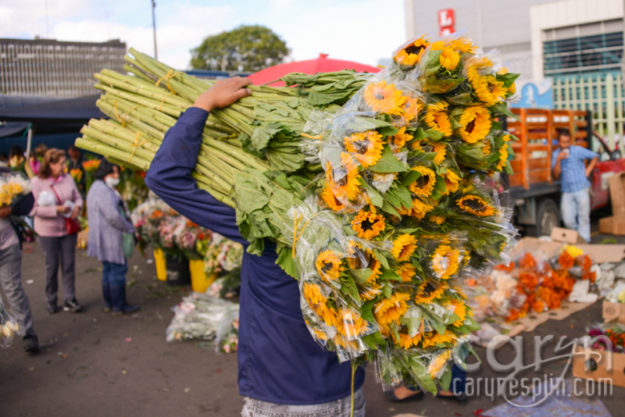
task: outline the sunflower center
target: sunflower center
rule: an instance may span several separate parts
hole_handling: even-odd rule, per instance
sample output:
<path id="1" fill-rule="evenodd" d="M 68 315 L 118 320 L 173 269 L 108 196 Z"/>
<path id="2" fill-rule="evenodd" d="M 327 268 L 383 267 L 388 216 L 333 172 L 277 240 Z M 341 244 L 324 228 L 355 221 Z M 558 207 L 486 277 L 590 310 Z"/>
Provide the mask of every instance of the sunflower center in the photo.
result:
<path id="1" fill-rule="evenodd" d="M 374 95 L 375 99 L 381 101 L 386 99 L 387 97 L 384 91 L 379 90 L 374 93 Z"/>
<path id="2" fill-rule="evenodd" d="M 370 143 L 369 139 L 364 139 L 360 140 L 357 140 L 353 142 L 354 149 L 355 149 L 357 153 L 361 154 L 365 154 L 368 150 L 370 145 Z"/>
<path id="3" fill-rule="evenodd" d="M 430 180 L 430 179 L 429 175 L 423 175 L 417 179 L 416 182 L 417 187 L 422 188 L 429 184 Z"/>
<path id="4" fill-rule="evenodd" d="M 425 286 L 423 290 L 423 295 L 427 297 L 428 296 L 436 290 L 436 287 L 430 282 L 428 282 Z"/>
<path id="5" fill-rule="evenodd" d="M 323 265 L 321 269 L 323 273 L 327 273 L 331 271 L 333 269 L 334 265 L 334 263 L 332 262 L 324 261 Z"/>
<path id="6" fill-rule="evenodd" d="M 400 253 L 400 258 L 402 258 L 406 256 L 410 253 L 411 248 L 412 248 L 410 244 L 408 244 L 403 247 Z"/>
<path id="7" fill-rule="evenodd" d="M 469 199 L 465 200 L 465 205 L 473 210 L 478 211 L 483 211 L 487 208 L 486 207 L 482 202 L 476 199 Z"/>
<path id="8" fill-rule="evenodd" d="M 370 219 L 368 218 L 364 220 L 363 220 L 361 224 L 362 229 L 366 231 L 367 230 L 371 230 L 373 227 L 375 223 L 375 222 L 370 221 Z"/>
<path id="9" fill-rule="evenodd" d="M 409 46 L 405 49 L 405 50 L 407 54 L 411 54 L 418 55 L 424 48 L 424 47 L 420 45 L 418 46 L 413 44 Z"/>
<path id="10" fill-rule="evenodd" d="M 465 129 L 466 132 L 470 134 L 473 130 L 475 128 L 475 124 L 476 120 L 475 118 L 468 123 Z"/>
<path id="11" fill-rule="evenodd" d="M 491 94 L 495 89 L 495 85 L 489 82 L 488 85 L 488 90 Z"/>

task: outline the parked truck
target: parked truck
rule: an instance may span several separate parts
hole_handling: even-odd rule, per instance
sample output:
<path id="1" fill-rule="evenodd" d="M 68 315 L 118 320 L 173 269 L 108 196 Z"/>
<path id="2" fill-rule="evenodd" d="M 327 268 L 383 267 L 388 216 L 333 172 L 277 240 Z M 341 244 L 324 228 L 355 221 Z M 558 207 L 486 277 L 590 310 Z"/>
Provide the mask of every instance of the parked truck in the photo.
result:
<path id="1" fill-rule="evenodd" d="M 529 108 L 516 108 L 511 110 L 517 118 L 508 117 L 506 121 L 508 130 L 520 140 L 511 143 L 516 156 L 510 163 L 515 173 L 507 178 L 509 193 L 509 204 L 515 207 L 515 223 L 524 227 L 527 234 L 537 236 L 550 234 L 552 228 L 560 225 L 561 220 L 560 207 L 560 181 L 555 179 L 551 167 L 552 154 L 557 148 L 557 132 L 564 128 L 569 129 L 576 144 L 593 150 L 599 154 L 599 160 L 591 176 L 591 211 L 606 206 L 609 202 L 608 178 L 616 173 L 625 171 L 625 160 L 617 149 L 610 149 L 606 142 L 592 130 L 592 115 L 590 111 L 533 109 Z"/>

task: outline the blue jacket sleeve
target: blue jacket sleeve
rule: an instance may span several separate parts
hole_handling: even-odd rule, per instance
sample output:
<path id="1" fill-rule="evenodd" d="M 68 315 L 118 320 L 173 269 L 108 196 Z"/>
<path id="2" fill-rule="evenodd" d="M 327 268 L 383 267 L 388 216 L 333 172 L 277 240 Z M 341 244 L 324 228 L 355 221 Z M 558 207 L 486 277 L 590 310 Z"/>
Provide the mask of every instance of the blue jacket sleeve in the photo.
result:
<path id="1" fill-rule="evenodd" d="M 236 217 L 235 210 L 220 202 L 207 192 L 198 188 L 195 180 L 191 175 L 196 164 L 202 141 L 202 133 L 208 112 L 192 106 L 180 116 L 177 122 L 166 134 L 160 148 L 157 152 L 145 177 L 146 185 L 174 209 L 199 225 L 210 229 L 232 240 L 247 244 L 241 235 L 236 224 Z"/>

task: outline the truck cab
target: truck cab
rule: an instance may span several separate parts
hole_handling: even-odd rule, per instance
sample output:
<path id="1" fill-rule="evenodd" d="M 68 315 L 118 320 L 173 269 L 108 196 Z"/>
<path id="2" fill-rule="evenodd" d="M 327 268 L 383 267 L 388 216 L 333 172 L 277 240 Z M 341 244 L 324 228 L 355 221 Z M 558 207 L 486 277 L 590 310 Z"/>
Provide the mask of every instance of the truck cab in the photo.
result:
<path id="1" fill-rule="evenodd" d="M 575 110 L 556 110 L 521 108 L 513 108 L 516 118 L 508 117 L 506 121 L 507 130 L 519 139 L 511 144 L 516 156 L 510 162 L 514 173 L 507 178 L 510 205 L 514 207 L 515 223 L 525 229 L 526 234 L 536 236 L 549 235 L 553 227 L 559 226 L 561 221 L 560 208 L 560 182 L 553 177 L 551 166 L 552 153 L 557 149 L 557 133 L 559 129 L 565 128 L 569 129 L 576 145 L 586 147 L 598 153 L 599 160 L 591 176 L 591 210 L 606 206 L 609 202 L 608 178 L 616 173 L 625 171 L 625 161 L 619 151 L 611 149 L 601 137 L 592 131 L 592 112 Z"/>

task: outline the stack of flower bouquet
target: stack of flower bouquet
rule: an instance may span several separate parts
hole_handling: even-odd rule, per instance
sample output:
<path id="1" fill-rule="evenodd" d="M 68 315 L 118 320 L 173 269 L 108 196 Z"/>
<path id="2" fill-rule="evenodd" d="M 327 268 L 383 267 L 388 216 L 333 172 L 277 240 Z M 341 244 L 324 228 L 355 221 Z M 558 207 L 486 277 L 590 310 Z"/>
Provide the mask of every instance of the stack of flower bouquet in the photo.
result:
<path id="1" fill-rule="evenodd" d="M 405 45 L 394 53 L 392 65 L 376 75 L 345 71 L 312 75 L 290 74 L 282 78 L 288 87 L 253 86 L 251 95 L 224 109 L 213 111 L 205 124 L 202 148 L 193 175 L 201 188 L 236 209 L 241 234 L 250 242 L 249 253 L 262 254 L 266 238 L 277 242 L 278 264 L 300 282 L 302 311 L 312 336 L 341 360 L 374 361 L 384 385 L 403 381 L 432 392 L 449 384 L 451 359 L 462 364 L 468 349 L 463 338 L 477 328 L 465 298 L 454 282 L 468 272 L 500 261 L 500 255 L 514 235 L 508 214 L 498 203 L 497 193 L 484 181 L 496 172 L 510 172 L 511 136 L 503 128 L 500 118 L 508 114 L 506 100 L 514 94 L 515 74 L 510 74 L 465 38 L 434 42 L 421 38 Z M 97 104 L 111 119 L 90 121 L 76 145 L 139 169 L 147 169 L 166 131 L 210 84 L 176 71 L 131 49 L 127 62 L 128 76 L 105 70 L 96 75 L 98 87 L 106 92 Z"/>

